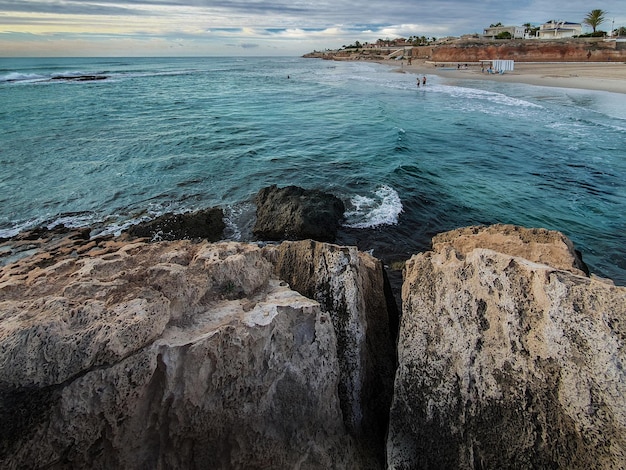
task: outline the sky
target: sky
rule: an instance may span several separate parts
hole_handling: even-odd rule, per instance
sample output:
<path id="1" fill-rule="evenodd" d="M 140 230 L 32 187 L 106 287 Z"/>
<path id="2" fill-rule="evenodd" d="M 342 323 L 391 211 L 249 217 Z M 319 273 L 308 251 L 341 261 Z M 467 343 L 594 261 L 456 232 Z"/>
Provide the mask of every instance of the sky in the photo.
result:
<path id="1" fill-rule="evenodd" d="M 335 49 L 356 42 L 374 42 L 378 39 L 417 36 L 440 37 L 479 33 L 491 24 L 500 22 L 505 25 L 540 24 L 553 19 L 580 23 L 593 8 L 606 11 L 606 21 L 598 28 L 606 31 L 626 25 L 626 0 L 603 0 L 596 5 L 584 0 L 369 0 L 358 2 L 351 0 L 144 0 L 0 0 L 0 57 L 107 56 L 297 56 L 316 50 Z"/>

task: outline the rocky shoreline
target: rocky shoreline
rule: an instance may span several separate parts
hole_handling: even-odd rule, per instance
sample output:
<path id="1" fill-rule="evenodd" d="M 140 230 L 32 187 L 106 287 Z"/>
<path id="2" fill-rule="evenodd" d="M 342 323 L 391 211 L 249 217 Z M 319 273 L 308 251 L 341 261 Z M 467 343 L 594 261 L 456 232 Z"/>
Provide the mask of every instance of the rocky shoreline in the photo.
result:
<path id="1" fill-rule="evenodd" d="M 118 237 L 90 237 L 87 230 L 38 230 L 12 240 L 13 251 L 0 269 L 0 462 L 2 468 L 469 468 L 619 468 L 626 459 L 626 395 L 625 356 L 626 289 L 590 275 L 571 242 L 559 232 L 502 225 L 459 229 L 434 237 L 431 251 L 413 255 L 403 268 L 402 305 L 399 312 L 381 261 L 352 247 L 300 238 L 296 223 L 274 243 L 209 242 L 220 227 L 213 209 L 191 219 L 211 229 L 193 238 L 173 229 L 188 225 L 173 214 Z M 272 187 L 256 203 L 271 200 L 268 217 L 282 225 L 285 214 L 314 215 L 295 202 L 318 204 L 321 194 Z M 315 222 L 332 230 L 337 211 L 324 210 L 329 222 Z M 335 207 L 327 197 L 325 207 Z"/>

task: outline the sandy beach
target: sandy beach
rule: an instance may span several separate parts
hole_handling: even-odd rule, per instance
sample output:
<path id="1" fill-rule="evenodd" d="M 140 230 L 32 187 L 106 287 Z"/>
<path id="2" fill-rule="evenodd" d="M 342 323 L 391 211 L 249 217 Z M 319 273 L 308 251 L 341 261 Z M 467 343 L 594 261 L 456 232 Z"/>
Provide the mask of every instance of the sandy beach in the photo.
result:
<path id="1" fill-rule="evenodd" d="M 543 63 L 531 62 L 516 62 L 514 70 L 501 74 L 489 74 L 481 71 L 481 66 L 475 63 L 468 64 L 467 68 L 456 69 L 456 64 L 436 64 L 421 60 L 414 60 L 410 66 L 404 61 L 401 65 L 396 61 L 390 60 L 384 62 L 397 68 L 399 72 L 422 74 L 435 74 L 450 79 L 477 79 L 519 83 L 541 86 L 572 88 L 605 91 L 626 94 L 626 63 L 600 62 L 571 62 L 563 63 L 547 62 Z"/>

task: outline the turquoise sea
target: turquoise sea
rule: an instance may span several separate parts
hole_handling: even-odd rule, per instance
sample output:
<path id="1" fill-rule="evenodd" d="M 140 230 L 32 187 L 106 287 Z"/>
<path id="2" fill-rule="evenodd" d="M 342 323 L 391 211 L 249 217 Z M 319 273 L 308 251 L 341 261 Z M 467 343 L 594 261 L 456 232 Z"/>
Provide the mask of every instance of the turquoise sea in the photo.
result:
<path id="1" fill-rule="evenodd" d="M 394 72 L 389 66 L 359 62 L 335 62 L 297 58 L 136 58 L 130 59 L 0 59 L 0 238 L 40 225 L 92 226 L 94 235 L 118 232 L 131 223 L 170 211 L 180 212 L 213 206 L 223 207 L 228 217 L 228 238 L 250 241 L 254 210 L 252 199 L 258 190 L 271 184 L 320 189 L 342 197 L 348 209 L 339 242 L 356 245 L 389 262 L 428 248 L 432 234 L 470 224 L 509 223 L 560 230 L 572 239 L 593 272 L 626 286 L 626 95 L 475 80 L 448 80 L 429 74 L 426 87 L 415 87 L 415 74 Z M 83 75 L 102 75 L 103 80 L 58 79 Z"/>

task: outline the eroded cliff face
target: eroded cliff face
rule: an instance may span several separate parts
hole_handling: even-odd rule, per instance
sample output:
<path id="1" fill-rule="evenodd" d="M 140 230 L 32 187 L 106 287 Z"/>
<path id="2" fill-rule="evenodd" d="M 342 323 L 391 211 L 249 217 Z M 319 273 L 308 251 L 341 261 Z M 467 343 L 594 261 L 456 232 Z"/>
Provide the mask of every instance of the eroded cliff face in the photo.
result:
<path id="1" fill-rule="evenodd" d="M 451 468 L 622 468 L 626 459 L 626 374 L 623 369 L 626 361 L 626 289 L 583 275 L 576 254 L 559 233 L 500 226 L 491 230 L 473 228 L 450 232 L 434 239 L 432 252 L 416 255 L 407 263 L 403 288 L 403 312 L 398 350 L 398 363 L 387 448 L 389 469 Z"/>
<path id="2" fill-rule="evenodd" d="M 440 62 L 475 62 L 488 59 L 511 59 L 521 62 L 544 62 L 548 61 L 561 62 L 591 62 L 622 61 L 626 59 L 626 50 L 618 48 L 616 42 L 606 42 L 601 39 L 586 39 L 505 41 L 485 42 L 487 41 L 463 42 L 455 44 L 416 48 L 415 57 L 426 57 L 433 61 Z"/>
<path id="3" fill-rule="evenodd" d="M 46 252 L 4 267 L 0 273 L 0 398 L 1 408 L 0 461 L 2 468 L 347 468 L 377 466 L 345 424 L 339 391 L 343 375 L 334 324 L 336 311 L 294 291 L 277 274 L 272 262 L 280 248 L 232 243 L 161 242 L 156 244 L 107 241 L 73 245 L 67 241 L 53 258 Z M 339 257 L 340 269 L 328 258 L 327 275 L 351 266 Z M 332 253 L 335 249 L 308 242 L 315 251 Z M 340 301 L 343 310 L 354 310 L 353 300 Z M 349 408 L 362 415 L 358 402 L 350 402 Z M 360 369 L 356 375 L 366 377 L 371 373 Z M 320 275 L 319 267 L 305 268 Z M 289 272 L 284 265 L 278 271 Z"/>

